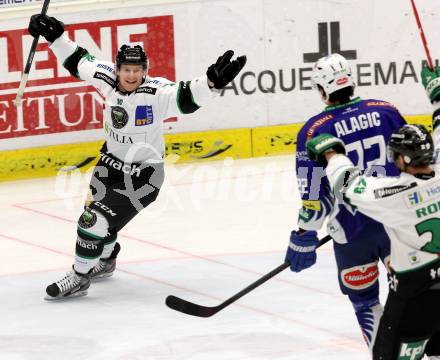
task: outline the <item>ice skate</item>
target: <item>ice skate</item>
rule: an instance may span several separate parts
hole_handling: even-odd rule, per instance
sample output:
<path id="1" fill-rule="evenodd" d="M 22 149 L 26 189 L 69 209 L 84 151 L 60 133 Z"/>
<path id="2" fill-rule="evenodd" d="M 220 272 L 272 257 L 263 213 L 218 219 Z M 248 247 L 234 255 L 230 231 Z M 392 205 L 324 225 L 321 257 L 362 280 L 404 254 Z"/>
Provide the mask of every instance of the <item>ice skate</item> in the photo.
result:
<path id="1" fill-rule="evenodd" d="M 108 259 L 100 259 L 97 265 L 93 269 L 90 276 L 92 281 L 105 278 L 112 276 L 115 270 L 116 266 L 116 259 L 119 252 L 121 248 L 119 243 L 116 243 L 112 252 Z"/>
<path id="2" fill-rule="evenodd" d="M 50 285 L 46 289 L 46 293 L 45 300 L 61 300 L 72 297 L 84 296 L 87 295 L 90 284 L 90 275 L 86 275 L 80 274 L 72 270 L 67 273 L 65 277 L 58 281 Z"/>

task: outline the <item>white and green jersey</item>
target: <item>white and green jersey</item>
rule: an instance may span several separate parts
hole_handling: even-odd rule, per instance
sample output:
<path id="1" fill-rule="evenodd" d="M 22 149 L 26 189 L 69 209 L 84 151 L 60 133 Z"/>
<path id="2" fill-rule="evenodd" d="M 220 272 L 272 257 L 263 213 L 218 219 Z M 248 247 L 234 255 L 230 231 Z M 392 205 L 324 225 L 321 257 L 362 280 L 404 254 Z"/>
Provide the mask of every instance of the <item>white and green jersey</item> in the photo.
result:
<path id="1" fill-rule="evenodd" d="M 432 166 L 436 175 L 425 180 L 403 172 L 399 177 L 388 177 L 380 178 L 360 175 L 351 177 L 341 195 L 345 201 L 366 215 L 383 224 L 391 240 L 391 268 L 398 273 L 415 270 L 429 263 L 439 259 L 440 255 L 440 163 Z M 347 170 L 353 169 L 354 165 L 346 156 L 339 154 L 331 158 L 326 169 L 326 173 L 332 189 L 340 189 Z M 440 127 L 435 130 L 433 137 L 435 148 L 440 150 Z"/>
<path id="2" fill-rule="evenodd" d="M 97 59 L 75 43 L 65 33 L 51 44 L 50 48 L 67 69 L 75 76 L 95 87 L 105 100 L 103 115 L 103 124 L 108 152 L 127 163 L 148 161 L 161 162 L 164 154 L 163 123 L 164 119 L 194 112 L 219 93 L 209 88 L 206 76 L 202 76 L 191 81 L 175 83 L 163 78 L 155 78 L 147 77 L 136 91 L 129 93 L 123 93 L 118 90 L 115 64 Z"/>

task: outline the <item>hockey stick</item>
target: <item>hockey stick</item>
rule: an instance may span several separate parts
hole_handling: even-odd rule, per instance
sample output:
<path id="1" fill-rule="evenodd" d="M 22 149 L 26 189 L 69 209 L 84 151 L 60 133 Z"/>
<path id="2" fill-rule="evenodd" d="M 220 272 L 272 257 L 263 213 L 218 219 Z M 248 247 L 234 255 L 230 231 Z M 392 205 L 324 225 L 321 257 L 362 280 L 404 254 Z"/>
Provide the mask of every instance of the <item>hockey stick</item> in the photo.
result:
<path id="1" fill-rule="evenodd" d="M 190 315 L 200 317 L 209 317 L 215 314 L 236 301 L 245 295 L 264 283 L 290 266 L 289 262 L 285 262 L 280 265 L 256 281 L 234 295 L 220 304 L 212 307 L 200 305 L 193 303 L 175 296 L 171 295 L 166 298 L 166 305 L 171 309 Z M 332 238 L 328 235 L 321 239 L 317 247 L 318 248 L 328 242 Z"/>
<path id="2" fill-rule="evenodd" d="M 432 60 L 428 46 L 427 42 L 422 25 L 420 19 L 418 11 L 414 0 L 411 0 L 412 7 L 413 11 L 418 27 L 422 41 L 422 42 L 424 46 L 427 58 L 428 64 L 431 70 L 435 69 L 434 68 Z"/>
<path id="3" fill-rule="evenodd" d="M 33 41 L 31 46 L 26 65 L 24 70 L 16 97 L 14 101 L 15 106 L 20 106 L 22 102 L 22 99 L 27 81 L 32 64 L 33 60 L 36 50 L 37 44 L 38 46 L 39 37 L 35 37 Z M 45 0 L 40 14 L 44 15 L 46 14 L 49 6 L 50 0 Z"/>
<path id="4" fill-rule="evenodd" d="M 83 167 L 87 165 L 91 162 L 96 159 L 96 156 L 92 156 L 94 157 L 88 157 L 84 160 L 75 165 L 63 167 L 59 169 L 59 171 L 68 172 L 76 170 Z"/>

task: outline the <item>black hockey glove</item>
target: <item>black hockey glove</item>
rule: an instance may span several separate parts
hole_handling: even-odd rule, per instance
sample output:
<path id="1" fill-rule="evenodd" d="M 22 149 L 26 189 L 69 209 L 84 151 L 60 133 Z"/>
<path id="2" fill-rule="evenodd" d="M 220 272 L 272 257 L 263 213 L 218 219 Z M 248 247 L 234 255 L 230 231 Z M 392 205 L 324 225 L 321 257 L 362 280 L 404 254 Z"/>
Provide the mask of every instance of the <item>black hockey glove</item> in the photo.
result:
<path id="1" fill-rule="evenodd" d="M 34 37 L 42 36 L 49 42 L 53 42 L 63 34 L 64 30 L 64 24 L 60 21 L 55 18 L 40 14 L 36 14 L 31 17 L 29 24 L 28 30 L 30 34 Z"/>
<path id="2" fill-rule="evenodd" d="M 230 82 L 234 79 L 245 65 L 247 60 L 246 56 L 239 56 L 236 60 L 230 61 L 234 54 L 234 51 L 228 49 L 223 55 L 219 57 L 216 63 L 211 65 L 208 69 L 207 72 L 208 79 L 213 83 L 216 89 L 222 89 Z"/>

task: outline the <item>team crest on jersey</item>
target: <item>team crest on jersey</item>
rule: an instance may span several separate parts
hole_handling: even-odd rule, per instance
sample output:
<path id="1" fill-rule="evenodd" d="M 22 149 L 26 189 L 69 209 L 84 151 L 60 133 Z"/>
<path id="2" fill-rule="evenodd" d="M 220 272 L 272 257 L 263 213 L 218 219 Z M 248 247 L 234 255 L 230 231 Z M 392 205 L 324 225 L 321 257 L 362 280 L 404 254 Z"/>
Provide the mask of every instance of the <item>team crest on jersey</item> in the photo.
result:
<path id="1" fill-rule="evenodd" d="M 80 227 L 86 229 L 91 227 L 96 224 L 97 218 L 96 214 L 93 212 L 88 208 L 86 209 L 85 209 L 79 220 L 79 223 L 78 223 Z"/>
<path id="2" fill-rule="evenodd" d="M 144 106 L 137 106 L 135 114 L 135 126 L 144 126 L 152 124 L 154 119 L 153 114 L 152 106 L 146 105 Z"/>
<path id="3" fill-rule="evenodd" d="M 112 106 L 111 109 L 111 114 L 112 124 L 115 129 L 120 129 L 124 127 L 128 122 L 129 117 L 128 114 L 125 109 L 119 106 Z"/>

